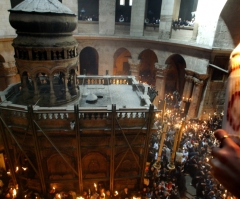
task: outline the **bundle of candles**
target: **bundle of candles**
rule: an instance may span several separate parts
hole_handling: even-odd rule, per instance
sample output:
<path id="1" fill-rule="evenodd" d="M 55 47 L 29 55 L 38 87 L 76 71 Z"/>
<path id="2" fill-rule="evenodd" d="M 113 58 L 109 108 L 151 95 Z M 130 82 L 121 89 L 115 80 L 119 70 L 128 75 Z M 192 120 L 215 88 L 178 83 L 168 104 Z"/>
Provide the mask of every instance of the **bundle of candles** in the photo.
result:
<path id="1" fill-rule="evenodd" d="M 239 54 L 240 46 L 236 46 L 238 47 L 232 52 L 229 70 L 229 75 L 226 94 L 225 103 L 225 112 L 223 120 L 223 128 L 230 134 L 239 135 L 240 133 L 240 82 L 240 56 Z"/>

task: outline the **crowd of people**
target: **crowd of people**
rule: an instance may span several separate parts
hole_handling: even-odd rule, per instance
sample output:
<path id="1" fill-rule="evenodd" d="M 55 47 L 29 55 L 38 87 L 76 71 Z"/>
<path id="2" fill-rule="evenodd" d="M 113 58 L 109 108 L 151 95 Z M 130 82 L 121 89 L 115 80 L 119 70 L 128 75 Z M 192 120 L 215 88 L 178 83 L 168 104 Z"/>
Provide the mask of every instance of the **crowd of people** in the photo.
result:
<path id="1" fill-rule="evenodd" d="M 236 198 L 221 184 L 211 175 L 211 166 L 209 161 L 212 157 L 211 151 L 213 147 L 218 147 L 220 143 L 218 139 L 213 135 L 216 130 L 221 128 L 223 115 L 215 113 L 209 116 L 207 120 L 191 119 L 183 123 L 182 121 L 186 119 L 186 115 L 182 115 L 180 99 L 177 90 L 171 94 L 167 94 L 165 98 L 166 108 L 164 113 L 162 113 L 155 118 L 155 124 L 158 129 L 156 133 L 152 134 L 149 148 L 149 152 L 147 162 L 149 163 L 146 168 L 143 189 L 134 192 L 134 195 L 129 191 L 127 187 L 123 189 L 121 193 L 117 194 L 115 193 L 111 194 L 110 191 L 102 189 L 99 193 L 91 194 L 91 199 L 102 199 L 104 193 L 104 199 L 108 199 L 112 198 L 117 199 L 129 199 L 133 197 L 141 199 L 178 199 L 185 198 L 187 187 L 186 176 L 188 176 L 191 181 L 189 185 L 194 187 L 196 192 L 194 197 L 200 199 L 232 199 Z M 52 195 L 54 199 L 62 198 L 71 199 L 76 198 L 76 193 L 71 192 L 67 193 L 57 193 L 53 190 Z M 3 188 L 5 181 L 4 182 L 0 180 L 0 195 L 5 196 L 5 198 L 13 198 L 13 189 L 9 188 L 9 192 L 7 194 L 3 194 Z M 179 129 L 183 129 L 182 136 L 176 149 L 173 149 L 175 140 L 179 133 Z M 10 180 L 9 176 L 1 170 L 0 174 L 2 179 Z M 90 199 L 88 193 L 84 192 L 82 198 L 86 199 Z M 41 198 L 33 193 L 31 198 Z M 160 145 L 162 137 L 164 139 L 162 149 Z M 176 124 L 180 122 L 185 127 L 183 128 Z M 167 128 L 163 128 L 163 123 L 167 124 Z M 174 151 L 176 151 L 174 160 L 172 159 Z M 170 166 L 172 163 L 174 167 Z"/>
<path id="2" fill-rule="evenodd" d="M 86 16 L 82 14 L 79 15 L 79 20 L 88 21 L 98 21 L 98 16 L 96 15 L 86 15 Z"/>
<path id="3" fill-rule="evenodd" d="M 187 190 L 186 185 L 186 175 L 190 176 L 191 181 L 190 185 L 195 188 L 196 192 L 194 197 L 205 199 L 217 199 L 234 198 L 234 196 L 225 189 L 211 174 L 211 166 L 209 162 L 211 158 L 211 148 L 219 145 L 219 141 L 215 138 L 214 133 L 217 129 L 221 128 L 223 115 L 215 113 L 206 120 L 190 120 L 186 122 L 182 138 L 181 140 L 175 156 L 175 168 L 173 169 L 169 166 L 171 160 L 175 136 L 178 135 L 179 129 L 175 128 L 178 119 L 182 120 L 181 115 L 172 95 L 169 99 L 164 119 L 168 124 L 166 135 L 164 140 L 164 144 L 161 152 L 158 151 L 160 146 L 159 144 L 163 134 L 162 123 L 159 121 L 163 118 L 157 118 L 155 123 L 158 127 L 158 132 L 152 136 L 149 153 L 148 160 L 150 163 L 149 168 L 146 172 L 146 177 L 144 190 L 142 192 L 142 198 L 148 198 L 157 199 L 161 198 L 176 199 L 184 198 Z M 157 159 L 160 154 L 160 169 L 156 167 Z M 174 107 L 171 112 L 169 115 L 168 108 L 170 107 Z M 173 115 L 179 115 L 179 118 L 176 117 L 172 120 Z"/>
<path id="4" fill-rule="evenodd" d="M 195 21 L 195 17 L 194 17 L 190 20 L 183 20 L 180 18 L 177 20 L 178 19 L 174 20 L 173 19 L 172 26 L 174 28 L 185 27 L 189 27 L 190 25 L 190 27 L 194 26 Z"/>

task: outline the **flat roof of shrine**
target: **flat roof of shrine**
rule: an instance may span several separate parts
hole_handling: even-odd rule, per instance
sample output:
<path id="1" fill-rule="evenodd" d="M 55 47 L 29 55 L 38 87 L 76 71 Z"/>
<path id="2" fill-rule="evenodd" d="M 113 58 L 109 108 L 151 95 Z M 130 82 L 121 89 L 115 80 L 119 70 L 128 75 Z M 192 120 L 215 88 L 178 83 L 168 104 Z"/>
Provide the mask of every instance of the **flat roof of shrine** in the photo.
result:
<path id="1" fill-rule="evenodd" d="M 106 107 L 115 103 L 117 107 L 122 108 L 130 108 L 145 107 L 145 105 L 141 105 L 141 96 L 145 95 L 137 88 L 134 92 L 133 90 L 133 86 L 132 85 L 124 84 L 113 84 L 109 85 L 85 85 L 79 86 L 80 92 L 79 106 L 82 107 Z M 97 101 L 91 103 L 87 102 L 86 98 L 91 93 L 96 95 L 98 97 Z M 146 105 L 147 109 L 150 105 Z M 148 95 L 144 97 L 148 98 Z"/>

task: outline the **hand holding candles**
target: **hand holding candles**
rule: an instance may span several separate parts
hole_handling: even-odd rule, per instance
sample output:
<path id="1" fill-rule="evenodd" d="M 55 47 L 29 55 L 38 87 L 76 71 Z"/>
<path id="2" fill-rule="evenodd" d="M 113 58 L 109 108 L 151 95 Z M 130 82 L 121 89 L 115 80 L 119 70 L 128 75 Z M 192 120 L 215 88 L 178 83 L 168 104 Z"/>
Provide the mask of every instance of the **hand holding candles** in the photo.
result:
<path id="1" fill-rule="evenodd" d="M 221 143 L 221 148 L 217 147 L 213 148 L 212 153 L 213 158 L 210 161 L 212 168 L 211 170 L 214 177 L 229 191 L 233 194 L 238 197 L 240 197 L 240 177 L 239 179 L 240 173 L 240 142 L 239 137 L 234 137 L 227 133 L 225 130 L 220 129 L 215 132 L 215 136 L 217 140 Z"/>

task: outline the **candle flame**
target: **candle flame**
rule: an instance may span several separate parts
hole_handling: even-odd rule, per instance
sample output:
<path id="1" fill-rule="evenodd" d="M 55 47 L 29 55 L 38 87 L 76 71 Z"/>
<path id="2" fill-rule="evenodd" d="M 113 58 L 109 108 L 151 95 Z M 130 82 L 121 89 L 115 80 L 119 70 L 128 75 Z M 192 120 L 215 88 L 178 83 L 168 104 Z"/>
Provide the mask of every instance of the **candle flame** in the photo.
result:
<path id="1" fill-rule="evenodd" d="M 16 196 L 16 189 L 14 189 L 13 192 L 13 196 Z"/>

